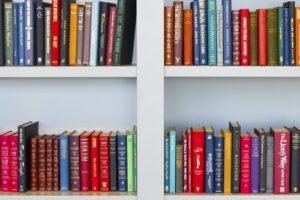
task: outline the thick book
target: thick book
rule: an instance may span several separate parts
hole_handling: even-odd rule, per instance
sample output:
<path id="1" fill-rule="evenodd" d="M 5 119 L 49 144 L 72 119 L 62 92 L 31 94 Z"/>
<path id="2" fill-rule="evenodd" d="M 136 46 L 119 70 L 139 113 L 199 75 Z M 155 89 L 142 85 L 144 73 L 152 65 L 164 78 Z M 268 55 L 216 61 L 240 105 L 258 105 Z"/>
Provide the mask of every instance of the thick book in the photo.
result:
<path id="1" fill-rule="evenodd" d="M 290 30 L 289 13 L 289 8 L 284 8 L 284 64 L 285 66 L 289 66 L 290 64 Z"/>
<path id="2" fill-rule="evenodd" d="M 11 2 L 4 2 L 4 21 L 5 33 L 4 31 L 5 39 L 5 49 L 4 47 L 5 53 L 5 65 L 8 66 L 13 66 L 13 9 L 12 7 L 13 3 Z"/>
<path id="3" fill-rule="evenodd" d="M 13 13 L 13 65 L 18 66 L 19 57 L 18 56 L 18 3 L 14 2 L 12 5 Z"/>
<path id="4" fill-rule="evenodd" d="M 99 188 L 100 178 L 99 174 L 100 176 L 99 169 L 100 171 L 99 164 L 100 157 L 99 154 L 99 138 L 100 132 L 95 131 L 91 133 L 91 139 L 90 137 L 91 143 L 90 149 L 91 153 L 91 190 L 94 191 L 99 191 L 100 187 Z"/>
<path id="5" fill-rule="evenodd" d="M 10 136 L 14 133 L 11 131 L 6 133 L 5 133 L 0 136 L 0 140 L 1 160 L 1 191 L 8 192 L 10 187 L 10 168 L 9 164 L 10 160 L 9 151 L 10 151 L 9 146 L 9 140 Z"/>
<path id="6" fill-rule="evenodd" d="M 82 64 L 85 65 L 89 65 L 90 49 L 91 25 L 91 19 L 92 7 L 92 3 L 90 2 L 86 2 L 85 5 L 84 22 L 83 39 L 83 47 Z"/>
<path id="7" fill-rule="evenodd" d="M 81 134 L 80 132 L 73 132 L 69 137 L 69 145 L 70 165 L 69 163 L 70 169 L 70 191 L 80 191 L 80 146 L 79 148 L 80 143 L 79 138 Z"/>
<path id="8" fill-rule="evenodd" d="M 46 191 L 53 191 L 53 157 L 53 138 L 57 136 L 53 135 L 51 135 L 46 138 Z"/>
<path id="9" fill-rule="evenodd" d="M 240 12 L 240 63 L 242 66 L 246 66 L 250 65 L 250 14 L 249 9 L 241 9 Z"/>
<path id="10" fill-rule="evenodd" d="M 169 187 L 170 193 L 175 193 L 176 191 L 176 132 L 175 128 L 170 128 L 169 133 Z"/>
<path id="11" fill-rule="evenodd" d="M 25 65 L 31 66 L 35 64 L 34 59 L 35 55 L 35 51 L 34 46 L 35 46 L 34 42 L 35 42 L 34 34 L 35 30 L 34 23 L 34 1 L 32 0 L 25 0 Z"/>
<path id="12" fill-rule="evenodd" d="M 169 193 L 170 189 L 169 191 L 169 138 L 168 134 L 165 134 L 164 137 L 164 191 L 165 193 Z"/>
<path id="13" fill-rule="evenodd" d="M 223 0 L 223 38 L 224 36 L 223 43 L 223 51 L 224 55 L 223 60 L 224 65 L 230 66 L 231 64 L 232 66 L 232 25 L 231 6 L 231 0 Z"/>
<path id="14" fill-rule="evenodd" d="M 205 132 L 205 187 L 205 193 L 214 193 L 214 177 L 215 173 L 214 166 L 214 132 L 213 128 L 204 128 Z"/>
<path id="15" fill-rule="evenodd" d="M 207 3 L 206 0 L 199 0 L 199 31 L 200 49 L 200 65 L 207 65 L 208 63 L 208 54 L 207 29 L 207 15 L 206 11 L 207 7 Z"/>
<path id="16" fill-rule="evenodd" d="M 100 13 L 100 9 L 101 9 L 99 0 L 92 0 L 92 7 L 91 24 L 90 49 L 89 65 L 94 66 L 98 65 L 97 64 L 98 49 L 99 39 L 99 32 L 100 18 L 101 20 Z"/>
<path id="17" fill-rule="evenodd" d="M 266 137 L 266 192 L 269 193 L 273 193 L 274 175 L 274 136 L 270 133 L 268 133 Z"/>
<path id="18" fill-rule="evenodd" d="M 19 192 L 25 192 L 29 190 L 30 186 L 30 140 L 33 136 L 34 137 L 38 135 L 39 122 L 28 122 L 19 126 L 18 127 L 18 139 L 19 159 L 19 164 L 18 162 L 19 168 Z"/>
<path id="19" fill-rule="evenodd" d="M 40 41 L 44 41 L 45 39 L 45 16 L 44 9 L 45 7 L 43 2 L 41 1 L 43 0 L 39 0 L 35 2 L 35 29 L 36 27 L 35 36 L 35 41 L 36 39 L 35 46 L 36 53 L 35 58 L 35 64 L 39 66 L 41 66 L 45 65 L 45 56 L 44 58 L 45 52 L 45 43 Z"/>
<path id="20" fill-rule="evenodd" d="M 218 0 L 217 3 L 217 64 L 218 66 L 222 66 L 223 64 L 223 11 L 222 0 Z"/>
<path id="21" fill-rule="evenodd" d="M 250 53 L 250 65 L 253 66 L 257 66 L 258 64 L 258 16 L 257 12 L 250 12 Z"/>
<path id="22" fill-rule="evenodd" d="M 240 64 L 240 28 L 240 14 L 239 10 L 233 10 L 232 13 L 232 64 L 235 66 L 239 66 Z"/>
<path id="23" fill-rule="evenodd" d="M 183 145 L 179 143 L 180 144 L 176 144 L 176 193 L 182 193 L 183 189 L 182 186 L 183 170 L 182 166 L 183 158 Z"/>
<path id="24" fill-rule="evenodd" d="M 117 160 L 118 182 L 118 191 L 122 192 L 126 192 L 127 190 L 127 137 L 126 133 L 118 133 L 117 136 Z"/>
<path id="25" fill-rule="evenodd" d="M 195 193 L 204 193 L 204 189 L 205 169 L 205 134 L 204 129 L 194 129 L 193 127 L 192 132 L 192 192 Z"/>
<path id="26" fill-rule="evenodd" d="M 250 193 L 251 191 L 251 137 L 248 133 L 244 133 L 242 134 L 241 135 L 240 141 L 241 143 L 241 158 L 240 169 L 241 167 L 240 174 L 240 193 Z"/>
<path id="27" fill-rule="evenodd" d="M 193 65 L 193 14 L 191 9 L 185 9 L 183 12 L 183 64 L 186 65 Z"/>
<path id="28" fill-rule="evenodd" d="M 263 128 L 255 128 L 254 131 L 258 136 L 259 138 L 259 148 L 260 152 L 259 157 L 260 162 L 259 163 L 259 192 L 261 193 L 265 193 L 266 191 L 266 139 L 267 135 Z"/>
<path id="29" fill-rule="evenodd" d="M 83 44 L 84 30 L 83 32 L 84 24 L 84 9 L 86 9 L 82 6 L 80 6 L 78 7 L 77 28 L 77 42 L 76 48 L 77 46 L 76 57 L 76 64 L 78 65 L 82 65 L 83 53 Z"/>
<path id="30" fill-rule="evenodd" d="M 4 29 L 5 31 L 4 26 L 4 1 L 0 1 L 0 66 L 3 66 L 5 63 L 5 48 L 4 50 L 5 44 L 5 34 Z"/>
<path id="31" fill-rule="evenodd" d="M 108 24 L 107 42 L 106 55 L 106 64 L 107 66 L 111 66 L 113 63 L 113 55 L 114 39 L 115 33 L 116 19 L 116 15 L 117 11 L 116 7 L 110 7 L 109 13 Z"/>
<path id="32" fill-rule="evenodd" d="M 278 64 L 278 22 L 277 8 L 271 8 L 273 9 L 268 9 L 267 20 L 268 41 L 268 65 L 271 66 L 277 66 Z"/>
<path id="33" fill-rule="evenodd" d="M 51 7 L 45 7 L 45 64 L 46 66 L 50 66 L 51 64 L 51 52 L 52 38 L 51 34 L 52 30 L 51 25 Z"/>
<path id="34" fill-rule="evenodd" d="M 288 8 L 289 12 L 289 27 L 290 25 L 289 31 L 290 35 L 289 36 L 289 53 L 290 57 L 289 61 L 289 65 L 294 66 L 295 64 L 296 46 L 295 29 L 295 1 L 290 1 L 283 4 L 284 9 L 285 8 Z"/>
<path id="35" fill-rule="evenodd" d="M 85 132 L 82 133 L 79 138 L 80 156 L 80 191 L 86 192 L 84 191 L 90 191 L 90 184 L 91 186 L 90 177 L 90 133 L 85 131 Z"/>
<path id="36" fill-rule="evenodd" d="M 110 185 L 109 179 L 110 171 L 109 166 L 110 168 L 109 161 L 110 163 L 109 156 L 109 133 L 104 133 L 102 132 L 99 137 L 99 148 L 100 156 L 99 160 L 100 166 L 100 191 L 105 192 L 109 191 Z M 126 144 L 128 151 L 128 137 L 127 139 Z M 127 158 L 126 156 L 126 159 L 128 162 Z M 127 155 L 128 157 L 128 152 Z M 128 170 L 127 172 L 128 175 Z M 128 165 L 127 168 L 128 169 Z"/>
<path id="37" fill-rule="evenodd" d="M 222 133 L 223 132 L 219 132 L 214 135 L 214 168 L 215 172 L 214 183 L 214 192 L 217 193 L 223 193 L 224 191 L 224 137 Z"/>
<path id="38" fill-rule="evenodd" d="M 258 12 L 258 52 L 258 64 L 261 66 L 266 66 L 268 63 L 268 40 L 267 21 L 267 10 L 265 9 L 259 9 Z"/>
<path id="39" fill-rule="evenodd" d="M 61 15 L 60 8 L 61 1 L 59 0 L 52 0 L 52 16 L 51 20 L 52 34 L 52 41 L 51 58 L 51 62 L 53 66 L 58 66 L 60 63 L 60 23 L 61 23 L 60 18 Z"/>
<path id="40" fill-rule="evenodd" d="M 188 140 L 187 131 L 184 131 L 182 135 L 183 147 L 183 169 L 182 186 L 182 192 L 187 193 L 188 191 Z M 165 146 L 166 144 L 167 140 L 166 142 L 165 140 Z M 166 172 L 168 169 L 165 170 L 165 171 Z"/>
<path id="41" fill-rule="evenodd" d="M 183 63 L 183 2 L 181 1 L 174 1 L 174 42 L 174 65 L 182 65 Z"/>
<path id="42" fill-rule="evenodd" d="M 30 140 L 30 190 L 33 191 L 37 191 L 38 189 L 38 160 L 37 162 L 38 156 L 38 151 L 37 153 L 38 145 L 38 137 L 40 136 L 35 136 L 37 137 L 32 137 Z"/>
<path id="43" fill-rule="evenodd" d="M 239 193 L 240 191 L 240 142 L 241 128 L 238 122 L 229 122 L 229 128 L 232 134 L 232 183 L 231 187 L 232 193 Z"/>
<path id="44" fill-rule="evenodd" d="M 129 192 L 133 192 L 134 190 L 134 162 L 133 147 L 134 149 L 133 139 L 134 135 L 132 131 L 127 131 L 127 191 Z"/>
<path id="45" fill-rule="evenodd" d="M 217 9 L 216 0 L 207 0 L 207 19 L 208 45 L 208 64 L 213 66 L 216 65 L 217 65 Z"/>
<path id="46" fill-rule="evenodd" d="M 116 24 L 115 39 L 114 46 L 113 65 L 128 65 L 132 63 L 133 52 L 135 32 L 136 18 L 136 0 L 119 0 L 117 6 L 117 17 Z"/>
<path id="47" fill-rule="evenodd" d="M 187 134 L 187 144 L 188 142 L 187 147 L 188 145 L 187 149 L 188 153 L 187 152 L 188 156 L 188 175 L 187 180 L 188 178 L 187 189 L 190 194 L 192 191 L 192 178 L 193 174 L 192 167 L 193 169 L 192 160 L 193 153 L 192 138 L 192 129 L 190 128 L 186 130 Z"/>
<path id="48" fill-rule="evenodd" d="M 274 193 L 277 194 L 285 194 L 289 193 L 290 189 L 290 142 L 291 138 L 290 131 L 285 128 L 279 128 L 277 129 L 271 129 L 271 131 L 274 136 Z M 291 174 L 292 177 L 295 174 Z"/>
<path id="49" fill-rule="evenodd" d="M 116 134 L 115 132 L 111 132 L 109 136 L 109 152 L 110 176 L 110 181 L 109 179 L 110 185 L 110 191 L 117 191 L 117 143 Z"/>
<path id="50" fill-rule="evenodd" d="M 295 50 L 296 54 L 295 59 L 295 64 L 298 66 L 300 66 L 300 46 L 299 42 L 296 41 L 300 41 L 300 7 L 296 7 L 295 10 L 295 35 L 296 45 Z"/>
<path id="51" fill-rule="evenodd" d="M 24 22 L 25 24 L 25 4 L 24 2 L 22 3 L 18 3 L 18 21 L 17 19 L 18 25 L 18 41 L 17 39 L 18 45 L 18 58 L 19 58 L 18 62 L 19 66 L 24 66 L 25 64 L 25 31 L 24 26 L 25 28 Z"/>
<path id="52" fill-rule="evenodd" d="M 72 3 L 70 6 L 70 24 L 69 47 L 69 65 L 76 65 L 77 63 L 77 34 L 78 16 L 78 8 L 79 8 L 78 4 Z"/>
<path id="53" fill-rule="evenodd" d="M 70 146 L 69 136 L 73 133 L 66 131 L 60 135 L 59 138 L 59 161 L 60 167 L 59 171 L 60 175 L 60 191 L 63 192 L 68 192 L 70 189 Z"/>
<path id="54" fill-rule="evenodd" d="M 300 131 L 298 128 L 294 127 L 292 128 L 289 129 L 289 130 L 291 134 L 291 154 L 290 167 L 291 165 L 290 174 L 293 176 L 290 176 L 291 181 L 290 182 L 290 192 L 293 193 L 299 193 L 300 189 L 300 173 L 299 168 L 300 170 Z"/>
<path id="55" fill-rule="evenodd" d="M 284 8 L 282 7 L 278 7 L 277 10 L 278 19 L 277 23 L 278 29 L 278 64 L 279 66 L 283 66 L 284 64 Z"/>
<path id="56" fill-rule="evenodd" d="M 231 193 L 231 189 L 232 181 L 231 182 L 232 176 L 232 138 L 232 134 L 229 129 L 224 129 L 223 128 L 222 133 L 224 136 L 224 192 L 225 194 L 229 194 Z"/>
<path id="57" fill-rule="evenodd" d="M 53 191 L 59 191 L 59 180 L 60 173 L 59 154 L 59 137 L 61 136 L 57 136 L 53 137 L 53 160 L 52 165 L 53 183 Z"/>
<path id="58" fill-rule="evenodd" d="M 260 140 L 259 136 L 255 133 L 251 133 L 249 134 L 251 137 L 251 179 L 251 192 L 254 193 L 259 193 L 260 179 L 259 180 L 260 172 Z"/>
<path id="59" fill-rule="evenodd" d="M 37 151 L 38 157 L 37 161 L 38 183 L 38 191 L 45 191 L 46 189 L 46 140 L 47 136 L 43 135 L 45 136 L 42 136 L 38 137 L 37 141 L 38 143 L 38 147 Z"/>
<path id="60" fill-rule="evenodd" d="M 193 56 L 194 60 L 194 65 L 200 65 L 200 46 L 199 29 L 199 1 L 197 0 L 193 0 L 193 2 L 191 2 L 191 8 L 193 12 L 193 36 L 194 54 Z"/>
<path id="61" fill-rule="evenodd" d="M 13 133 L 13 134 L 9 136 L 9 174 L 10 178 L 9 189 L 10 192 L 18 192 L 19 188 L 18 187 L 18 168 L 19 170 L 18 163 L 18 133 Z"/>

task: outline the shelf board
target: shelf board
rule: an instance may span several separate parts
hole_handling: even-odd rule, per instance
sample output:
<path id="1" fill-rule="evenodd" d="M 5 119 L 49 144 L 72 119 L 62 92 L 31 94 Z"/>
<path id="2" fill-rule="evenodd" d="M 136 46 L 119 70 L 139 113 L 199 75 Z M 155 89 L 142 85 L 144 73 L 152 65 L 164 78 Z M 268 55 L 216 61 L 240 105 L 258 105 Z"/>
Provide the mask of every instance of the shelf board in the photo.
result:
<path id="1" fill-rule="evenodd" d="M 137 73 L 136 66 L 129 66 L 97 67 L 79 66 L 74 67 L 0 67 L 0 78 L 135 78 Z"/>
<path id="2" fill-rule="evenodd" d="M 214 194 L 211 195 L 207 194 L 200 195 L 192 194 L 181 194 L 171 195 L 167 194 L 169 195 L 165 195 L 165 200 L 229 200 L 227 199 L 234 200 L 255 200 L 259 199 L 282 200 L 282 199 L 287 200 L 292 200 L 299 199 L 300 195 L 294 194 L 279 194 L 281 195 L 273 194 L 238 194 L 234 195 Z"/>
<path id="3" fill-rule="evenodd" d="M 254 77 L 261 78 L 300 78 L 300 67 L 273 67 L 267 66 L 269 67 L 255 66 L 241 66 L 239 67 L 233 66 L 179 66 L 166 66 L 165 69 L 165 77 L 205 77 L 218 78 L 216 77 L 225 78 L 256 78 Z"/>

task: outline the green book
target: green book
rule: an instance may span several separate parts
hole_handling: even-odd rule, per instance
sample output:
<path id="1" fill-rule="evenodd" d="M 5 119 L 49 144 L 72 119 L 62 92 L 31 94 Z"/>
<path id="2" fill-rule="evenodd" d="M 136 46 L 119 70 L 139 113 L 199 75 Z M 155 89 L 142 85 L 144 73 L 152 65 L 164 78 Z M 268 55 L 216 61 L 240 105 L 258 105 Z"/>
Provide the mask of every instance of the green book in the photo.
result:
<path id="1" fill-rule="evenodd" d="M 283 66 L 284 64 L 284 11 L 283 7 L 278 7 L 278 64 L 279 66 Z"/>
<path id="2" fill-rule="evenodd" d="M 4 20 L 5 38 L 5 65 L 8 66 L 12 66 L 13 64 L 13 40 L 12 36 L 13 32 L 13 15 L 12 6 L 12 2 L 5 2 L 4 5 Z"/>
<path id="3" fill-rule="evenodd" d="M 271 66 L 277 66 L 278 64 L 278 13 L 277 8 L 271 8 L 273 9 L 268 9 L 267 19 L 267 23 L 268 41 L 268 65 Z"/>
<path id="4" fill-rule="evenodd" d="M 134 182 L 134 187 L 133 191 L 136 192 L 137 192 L 137 128 L 135 125 L 133 128 L 133 151 L 134 167 L 134 178 L 133 176 L 134 180 L 133 180 Z"/>
<path id="5" fill-rule="evenodd" d="M 250 15 L 250 65 L 255 66 L 259 65 L 258 64 L 258 20 L 258 16 L 257 12 L 251 12 Z"/>
<path id="6" fill-rule="evenodd" d="M 128 192 L 133 192 L 134 190 L 134 136 L 133 132 L 131 132 L 127 131 L 127 182 Z"/>

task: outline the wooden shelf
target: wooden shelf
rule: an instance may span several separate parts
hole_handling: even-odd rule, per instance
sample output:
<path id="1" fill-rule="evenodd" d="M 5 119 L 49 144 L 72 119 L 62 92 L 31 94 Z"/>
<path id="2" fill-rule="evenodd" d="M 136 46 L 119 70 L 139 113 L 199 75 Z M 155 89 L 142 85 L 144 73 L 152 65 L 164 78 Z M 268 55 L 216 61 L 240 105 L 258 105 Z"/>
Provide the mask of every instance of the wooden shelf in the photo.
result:
<path id="1" fill-rule="evenodd" d="M 265 199 L 280 200 L 284 199 L 285 200 L 291 200 L 300 199 L 300 195 L 294 194 L 286 194 L 282 195 L 276 194 L 246 194 L 244 195 L 240 194 L 234 195 L 214 194 L 210 195 L 206 194 L 202 195 L 188 194 L 181 194 L 177 195 L 165 195 L 165 200 L 213 200 L 229 200 L 227 199 L 234 200 L 258 200 Z"/>

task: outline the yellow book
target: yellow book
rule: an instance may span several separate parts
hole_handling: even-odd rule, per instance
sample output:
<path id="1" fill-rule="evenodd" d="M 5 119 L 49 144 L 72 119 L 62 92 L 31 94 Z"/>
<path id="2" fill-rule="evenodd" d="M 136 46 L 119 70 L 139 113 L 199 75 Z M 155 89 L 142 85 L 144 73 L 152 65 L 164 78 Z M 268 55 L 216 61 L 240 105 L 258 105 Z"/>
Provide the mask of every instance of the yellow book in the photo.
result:
<path id="1" fill-rule="evenodd" d="M 70 30 L 69 39 L 69 65 L 76 65 L 77 61 L 77 24 L 78 18 L 77 20 L 78 12 L 78 4 L 72 3 L 70 6 Z"/>
<path id="2" fill-rule="evenodd" d="M 226 194 L 230 194 L 231 192 L 231 183 L 232 159 L 232 134 L 229 129 L 224 129 L 226 130 L 222 130 L 223 136 L 224 134 L 224 193 Z"/>

